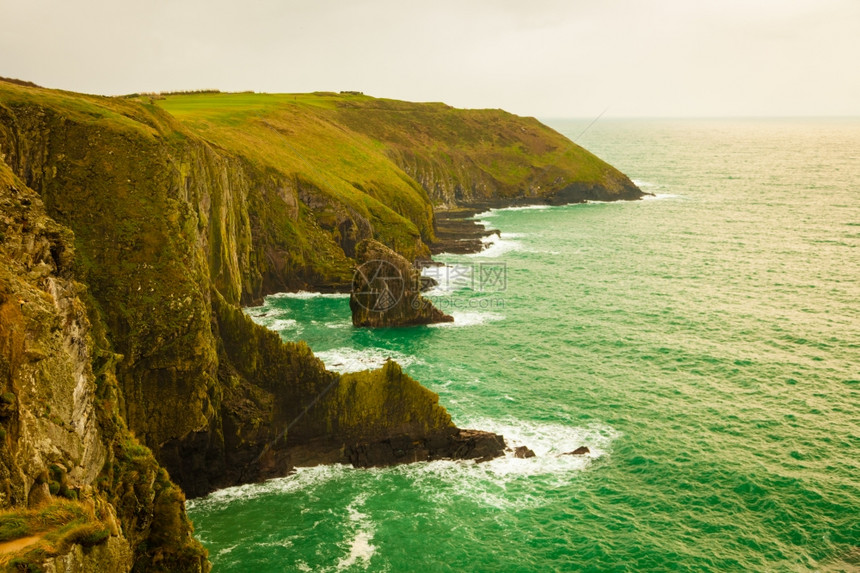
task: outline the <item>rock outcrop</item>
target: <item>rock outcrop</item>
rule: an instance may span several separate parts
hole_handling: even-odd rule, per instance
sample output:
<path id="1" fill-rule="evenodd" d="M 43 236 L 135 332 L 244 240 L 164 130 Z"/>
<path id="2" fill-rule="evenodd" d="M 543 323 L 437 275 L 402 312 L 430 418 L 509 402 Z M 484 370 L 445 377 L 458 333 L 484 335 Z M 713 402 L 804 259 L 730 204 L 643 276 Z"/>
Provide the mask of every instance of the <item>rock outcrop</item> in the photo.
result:
<path id="1" fill-rule="evenodd" d="M 421 295 L 423 285 L 419 271 L 406 259 L 389 248 L 375 240 L 367 239 L 358 244 L 356 248 L 356 256 L 358 263 L 353 280 L 350 302 L 353 325 L 359 327 L 387 327 L 430 324 L 454 321 L 453 317 L 444 313 L 434 306 L 432 302 Z"/>
<path id="2" fill-rule="evenodd" d="M 585 446 L 581 446 L 571 451 L 563 453 L 562 455 L 584 455 L 590 453 L 589 447 Z"/>
<path id="3" fill-rule="evenodd" d="M 531 458 L 536 456 L 535 452 L 526 446 L 519 446 L 514 449 L 514 455 L 516 458 L 523 459 Z"/>
<path id="4" fill-rule="evenodd" d="M 356 467 L 374 467 L 442 459 L 465 460 L 473 460 L 477 462 L 485 462 L 504 455 L 505 443 L 502 436 L 488 432 L 473 430 L 461 430 L 452 428 L 448 431 L 420 437 L 411 437 L 407 435 L 396 436 L 372 443 L 359 443 L 350 447 L 347 453 L 349 461 Z"/>

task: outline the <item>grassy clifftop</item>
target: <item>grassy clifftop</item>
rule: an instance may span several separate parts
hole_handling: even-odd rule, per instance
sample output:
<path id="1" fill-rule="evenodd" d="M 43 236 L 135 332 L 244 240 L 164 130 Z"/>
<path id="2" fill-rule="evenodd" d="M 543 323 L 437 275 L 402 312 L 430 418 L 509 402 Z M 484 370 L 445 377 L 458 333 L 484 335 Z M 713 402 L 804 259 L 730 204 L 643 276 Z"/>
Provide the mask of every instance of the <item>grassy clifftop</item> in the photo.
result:
<path id="1" fill-rule="evenodd" d="M 380 143 L 356 131 L 345 128 L 335 115 L 339 101 L 362 100 L 362 96 L 351 96 L 244 94 L 201 94 L 172 96 L 154 102 L 177 118 L 189 130 L 210 142 L 243 156 L 262 169 L 272 169 L 290 177 L 303 202 L 314 207 L 316 217 L 323 227 L 333 228 L 339 209 L 351 210 L 370 222 L 378 239 L 399 249 L 421 254 L 421 248 L 413 245 L 419 239 L 427 243 L 433 241 L 432 214 L 427 195 L 422 188 L 387 158 Z"/>
<path id="2" fill-rule="evenodd" d="M 369 97 L 360 94 L 323 92 L 310 94 L 206 94 L 172 95 L 155 102 L 197 134 L 276 168 L 302 174 L 310 180 L 354 202 L 356 191 L 373 197 L 416 224 L 425 242 L 433 239 L 424 217 L 427 196 L 436 208 L 451 208 L 475 203 L 536 200 L 633 199 L 642 195 L 628 178 L 608 164 L 535 119 L 521 117 L 499 110 L 462 110 L 439 103 L 415 103 Z"/>

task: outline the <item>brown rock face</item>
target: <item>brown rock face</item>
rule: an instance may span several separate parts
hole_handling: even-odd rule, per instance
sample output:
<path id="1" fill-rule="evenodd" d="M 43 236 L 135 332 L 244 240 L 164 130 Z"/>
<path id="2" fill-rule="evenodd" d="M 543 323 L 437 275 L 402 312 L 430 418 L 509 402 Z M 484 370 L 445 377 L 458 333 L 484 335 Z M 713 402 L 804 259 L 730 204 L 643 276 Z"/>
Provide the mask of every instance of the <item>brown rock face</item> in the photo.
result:
<path id="1" fill-rule="evenodd" d="M 536 455 L 533 450 L 532 450 L 526 446 L 519 446 L 514 449 L 514 453 L 515 457 L 521 459 L 525 459 L 533 457 Z"/>
<path id="2" fill-rule="evenodd" d="M 565 452 L 565 453 L 561 455 L 584 455 L 590 453 L 589 447 L 585 446 L 581 446 L 570 452 Z"/>
<path id="3" fill-rule="evenodd" d="M 420 294 L 421 286 L 420 273 L 404 258 L 384 245 L 371 239 L 360 242 L 356 247 L 356 258 L 360 263 L 354 275 L 350 304 L 354 327 L 385 327 L 430 324 L 444 322 L 453 322 L 453 317 L 442 312 Z"/>
<path id="4" fill-rule="evenodd" d="M 376 467 L 423 461 L 442 459 L 488 461 L 504 455 L 505 441 L 501 435 L 483 431 L 451 428 L 449 431 L 431 436 L 412 438 L 408 436 L 400 436 L 376 442 L 355 444 L 348 449 L 349 462 L 356 467 Z"/>

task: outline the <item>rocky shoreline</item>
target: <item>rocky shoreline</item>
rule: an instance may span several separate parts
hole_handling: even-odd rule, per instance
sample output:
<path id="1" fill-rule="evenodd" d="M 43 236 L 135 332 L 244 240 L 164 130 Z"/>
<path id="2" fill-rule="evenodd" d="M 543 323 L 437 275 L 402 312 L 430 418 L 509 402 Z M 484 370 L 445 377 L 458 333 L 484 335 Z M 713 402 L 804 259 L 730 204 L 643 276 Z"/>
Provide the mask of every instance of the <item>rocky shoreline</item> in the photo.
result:
<path id="1" fill-rule="evenodd" d="M 431 253 L 435 255 L 445 253 L 462 255 L 481 252 L 485 247 L 485 237 L 500 236 L 500 231 L 496 229 L 487 229 L 475 215 L 494 209 L 537 206 L 560 206 L 585 203 L 590 200 L 607 200 L 607 198 L 600 196 L 580 198 L 564 194 L 560 194 L 554 198 L 537 200 L 533 198 L 502 199 L 471 204 L 467 206 L 434 210 L 434 226 L 436 241 L 429 245 Z M 642 192 L 637 196 L 625 196 L 608 200 L 639 200 L 646 196 L 654 196 L 650 193 Z M 569 197 L 569 201 L 563 200 L 563 197 Z"/>

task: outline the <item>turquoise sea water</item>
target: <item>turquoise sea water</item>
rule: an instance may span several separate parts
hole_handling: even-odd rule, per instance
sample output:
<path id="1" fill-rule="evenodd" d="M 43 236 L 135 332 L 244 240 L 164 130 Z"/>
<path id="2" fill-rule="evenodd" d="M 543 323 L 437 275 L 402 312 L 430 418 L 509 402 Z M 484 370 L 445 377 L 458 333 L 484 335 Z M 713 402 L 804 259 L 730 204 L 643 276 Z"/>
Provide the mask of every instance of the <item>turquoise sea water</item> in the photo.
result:
<path id="1" fill-rule="evenodd" d="M 860 557 L 860 120 L 620 121 L 603 120 L 582 136 L 579 142 L 627 173 L 658 198 L 639 202 L 493 211 L 479 217 L 503 235 L 479 256 L 442 256 L 452 274 L 505 269 L 506 285 L 442 284 L 433 298 L 457 319 L 454 325 L 373 331 L 352 329 L 345 297 L 300 295 L 272 297 L 249 313 L 290 340 L 305 339 L 333 369 L 356 370 L 395 357 L 416 378 L 438 393 L 458 425 L 500 431 L 511 443 L 531 446 L 539 456 L 525 460 L 506 458 L 483 464 L 438 462 L 367 471 L 338 466 L 306 469 L 286 478 L 221 491 L 188 504 L 199 537 L 210 550 L 216 572 L 335 571 L 760 571 L 857 570 Z M 570 137 L 577 137 L 588 122 L 548 122 Z M 556 455 L 582 445 L 592 449 L 586 459 Z"/>

